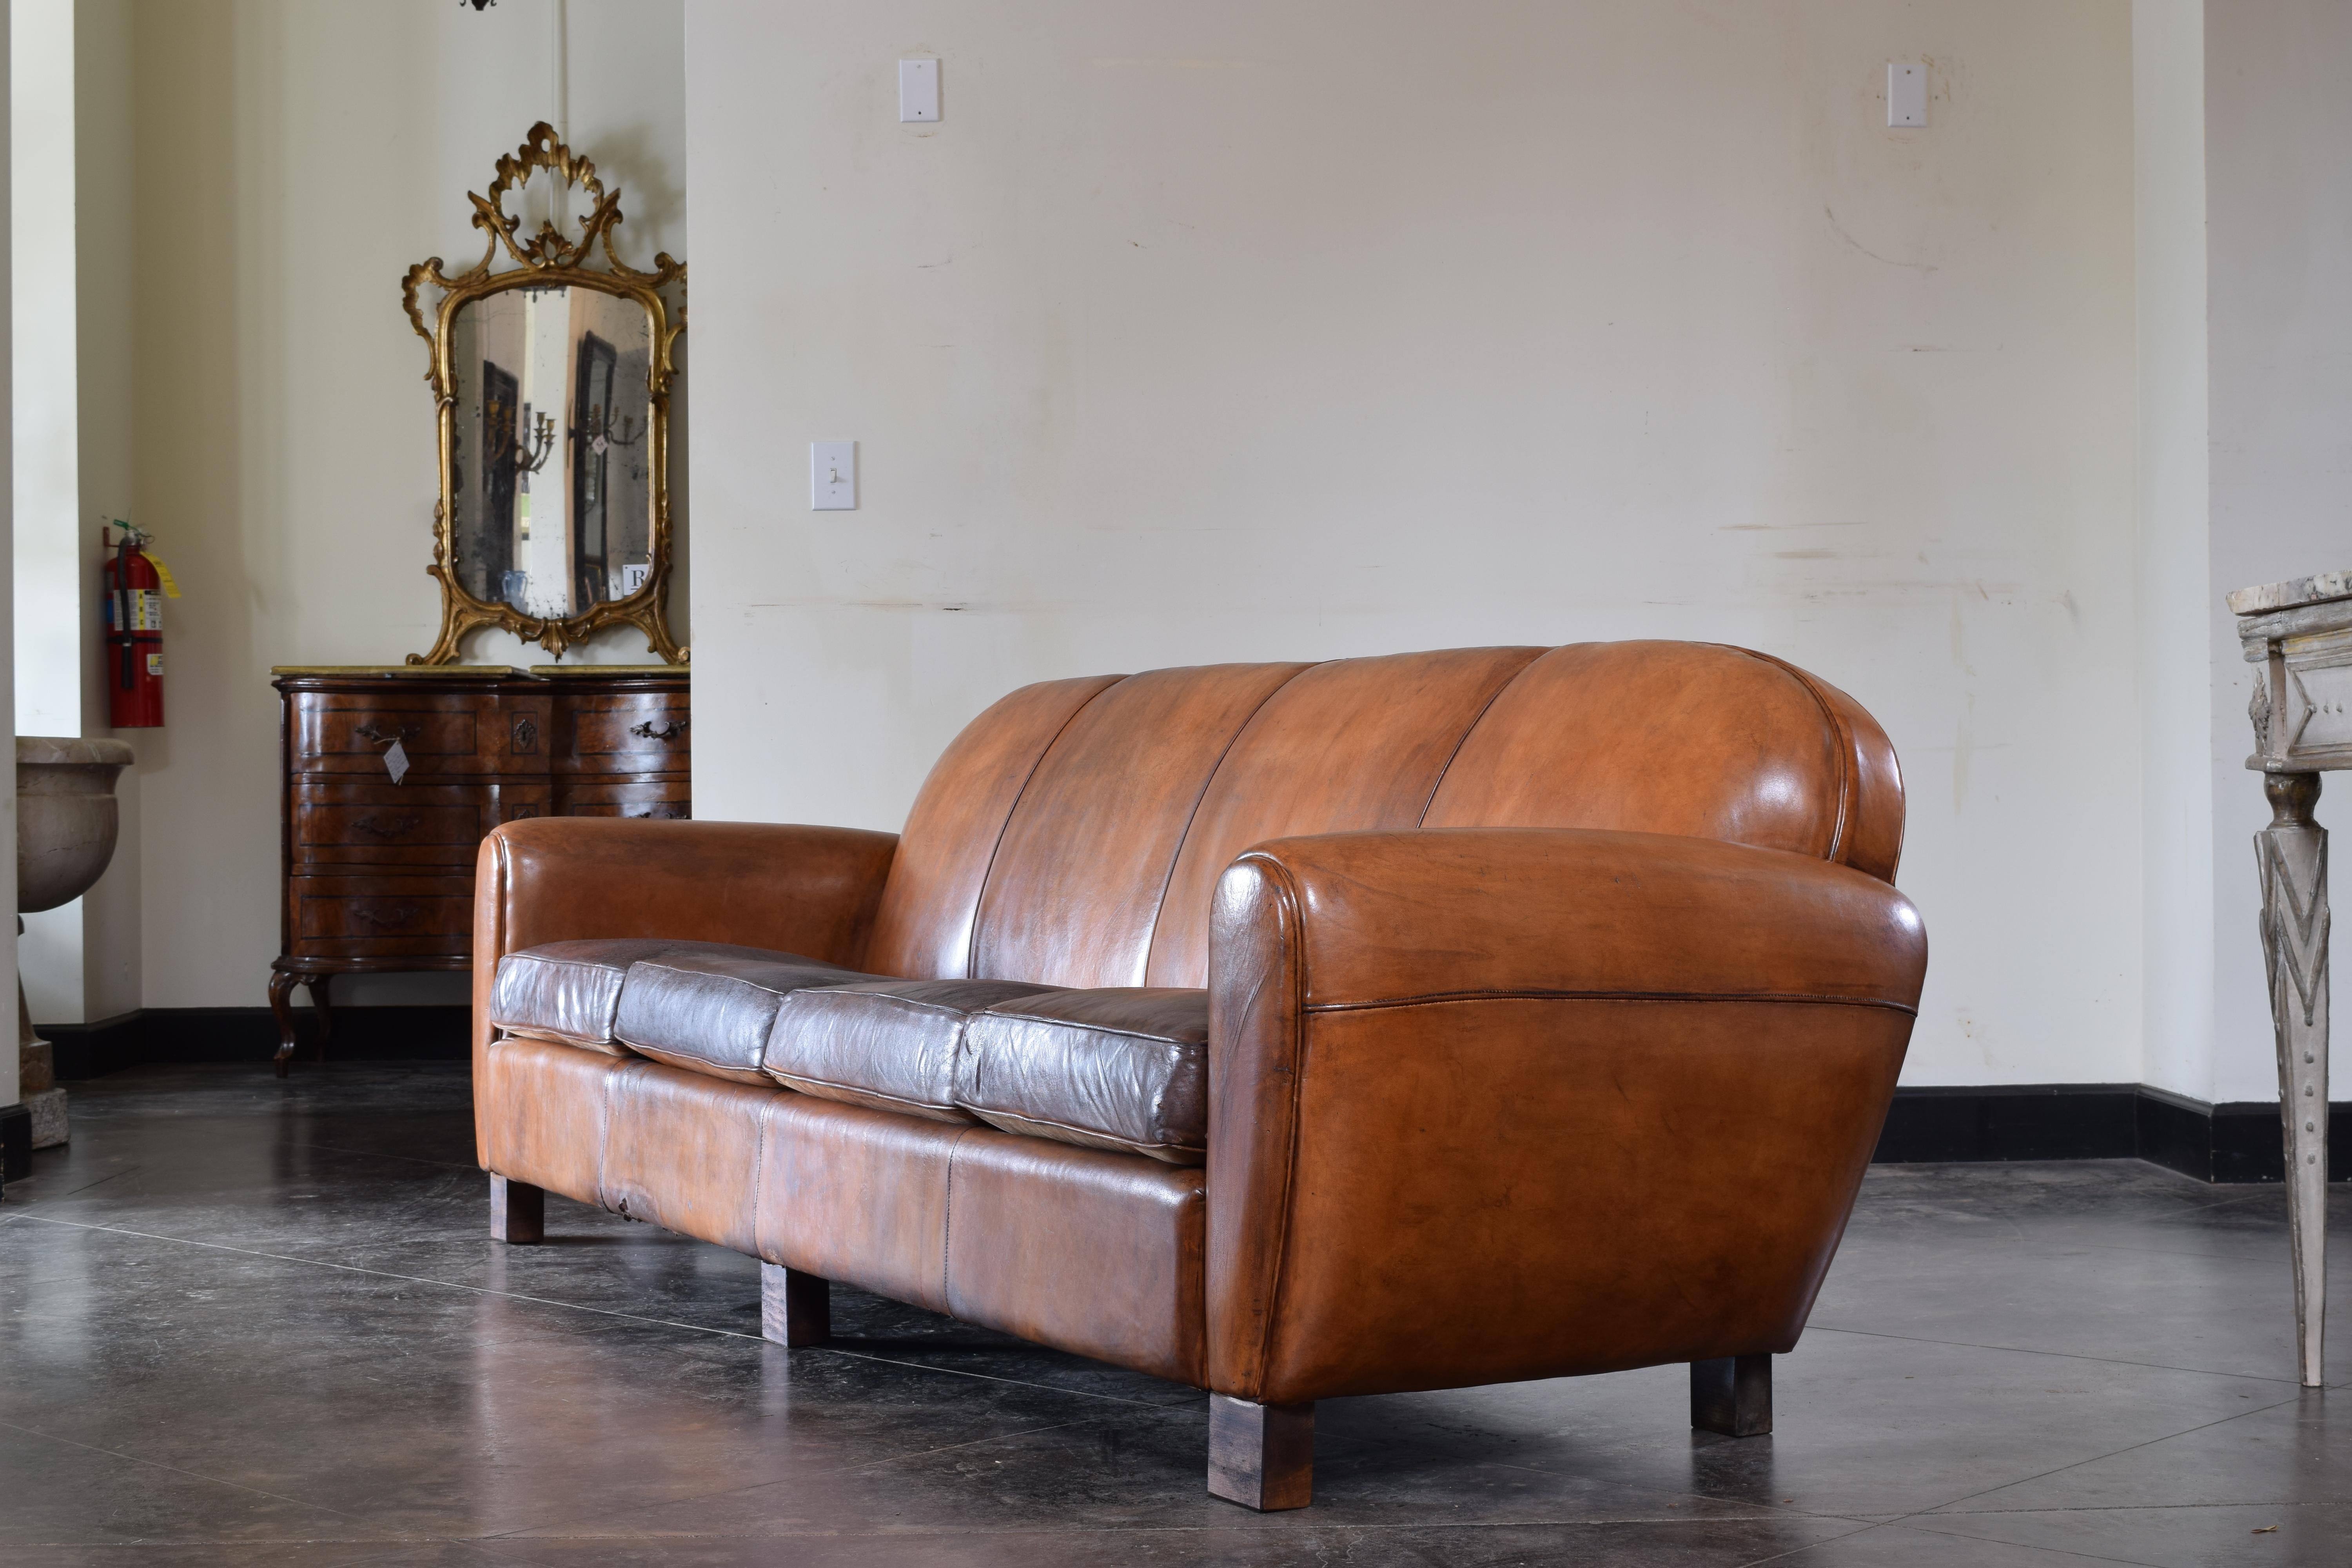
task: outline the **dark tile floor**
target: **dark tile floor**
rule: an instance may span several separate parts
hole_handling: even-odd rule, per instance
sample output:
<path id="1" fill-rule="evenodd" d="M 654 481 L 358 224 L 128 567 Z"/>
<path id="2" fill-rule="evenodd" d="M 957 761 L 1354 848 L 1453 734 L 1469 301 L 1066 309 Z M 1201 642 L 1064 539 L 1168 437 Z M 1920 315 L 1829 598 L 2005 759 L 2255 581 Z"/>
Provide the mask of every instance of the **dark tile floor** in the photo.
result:
<path id="1" fill-rule="evenodd" d="M 2352 1343 L 2332 1359 L 2333 1388 L 2305 1394 L 2293 1384 L 2282 1193 L 2210 1187 L 2137 1162 L 1874 1170 L 1802 1345 L 1778 1363 L 1778 1433 L 1740 1442 L 1690 1433 L 1683 1370 L 1329 1403 L 1319 1409 L 1316 1507 L 1259 1518 L 1204 1495 L 1202 1396 L 857 1294 L 836 1293 L 839 1348 L 787 1352 L 759 1340 L 753 1261 L 553 1200 L 549 1247 L 507 1249 L 488 1241 L 461 1067 L 303 1067 L 289 1084 L 247 1068 L 138 1069 L 75 1088 L 75 1136 L 0 1205 L 0 1564 L 592 1564 L 1527 1563 L 1922 1565 L 2352 1563 Z M 2336 1291 L 2352 1302 L 2352 1194 L 2339 1194 Z"/>

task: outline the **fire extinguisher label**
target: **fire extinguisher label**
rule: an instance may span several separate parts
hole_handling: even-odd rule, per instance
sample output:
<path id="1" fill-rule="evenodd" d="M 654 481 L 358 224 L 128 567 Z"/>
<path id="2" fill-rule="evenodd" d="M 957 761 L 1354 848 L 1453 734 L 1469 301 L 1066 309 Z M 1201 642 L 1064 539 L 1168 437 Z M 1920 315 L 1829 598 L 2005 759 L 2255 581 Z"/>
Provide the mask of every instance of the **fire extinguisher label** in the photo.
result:
<path id="1" fill-rule="evenodd" d="M 154 590 L 133 590 L 129 595 L 131 602 L 131 632 L 162 632 L 163 595 Z M 105 595 L 106 626 L 109 632 L 120 630 L 117 621 L 121 594 L 110 593 Z"/>
<path id="2" fill-rule="evenodd" d="M 149 653 L 146 657 L 147 674 L 152 678 L 160 679 L 163 672 L 163 657 L 159 653 Z"/>

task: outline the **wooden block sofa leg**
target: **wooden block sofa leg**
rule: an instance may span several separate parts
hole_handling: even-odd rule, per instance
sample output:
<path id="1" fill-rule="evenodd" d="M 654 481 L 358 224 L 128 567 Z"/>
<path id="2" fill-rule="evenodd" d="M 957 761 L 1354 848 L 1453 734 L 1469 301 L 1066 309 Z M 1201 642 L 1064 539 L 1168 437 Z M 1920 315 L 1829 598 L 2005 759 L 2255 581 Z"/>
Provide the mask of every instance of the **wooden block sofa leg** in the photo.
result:
<path id="1" fill-rule="evenodd" d="M 1736 1437 L 1767 1435 L 1772 1431 L 1771 1355 L 1751 1354 L 1690 1363 L 1692 1425 L 1695 1428 Z"/>
<path id="2" fill-rule="evenodd" d="M 544 1189 L 494 1173 L 490 1175 L 490 1233 L 493 1238 L 513 1245 L 535 1245 L 544 1240 Z"/>
<path id="3" fill-rule="evenodd" d="M 1211 1494 L 1255 1510 L 1271 1511 L 1307 1507 L 1311 1500 L 1313 1442 L 1313 1403 L 1270 1406 L 1214 1394 L 1210 1398 L 1208 1489 Z"/>
<path id="4" fill-rule="evenodd" d="M 790 1348 L 824 1344 L 830 1341 L 830 1281 L 824 1278 L 763 1262 L 761 1266 L 761 1328 L 764 1338 Z"/>

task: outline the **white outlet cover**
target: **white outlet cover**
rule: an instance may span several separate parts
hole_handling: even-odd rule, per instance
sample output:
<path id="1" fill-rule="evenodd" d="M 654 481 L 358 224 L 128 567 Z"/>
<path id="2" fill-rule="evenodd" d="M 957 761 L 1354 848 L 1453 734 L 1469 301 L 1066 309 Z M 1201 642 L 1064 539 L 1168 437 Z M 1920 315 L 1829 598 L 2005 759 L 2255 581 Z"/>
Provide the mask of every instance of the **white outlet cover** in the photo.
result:
<path id="1" fill-rule="evenodd" d="M 1917 62 L 1889 62 L 1887 68 L 1887 123 L 1890 128 L 1922 127 L 1927 125 L 1927 85 L 1925 66 Z"/>
<path id="2" fill-rule="evenodd" d="M 811 443 L 812 510 L 856 510 L 856 443 L 853 441 L 819 441 Z"/>
<path id="3" fill-rule="evenodd" d="M 940 119 L 940 61 L 935 58 L 903 58 L 898 63 L 899 99 L 900 122 L 937 122 Z"/>

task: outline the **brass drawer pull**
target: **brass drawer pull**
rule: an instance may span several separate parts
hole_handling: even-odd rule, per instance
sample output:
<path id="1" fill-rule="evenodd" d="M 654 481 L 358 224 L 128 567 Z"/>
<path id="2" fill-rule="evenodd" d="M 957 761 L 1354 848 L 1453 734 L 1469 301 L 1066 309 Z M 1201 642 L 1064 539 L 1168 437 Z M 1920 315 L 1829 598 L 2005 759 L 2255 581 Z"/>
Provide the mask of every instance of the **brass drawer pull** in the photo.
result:
<path id="1" fill-rule="evenodd" d="M 414 830 L 420 824 L 421 818 L 413 815 L 391 818 L 387 824 L 372 816 L 356 818 L 352 826 L 357 830 L 387 840 L 403 837 Z"/>
<path id="2" fill-rule="evenodd" d="M 656 728 L 653 721 L 648 720 L 632 727 L 628 732 L 634 736 L 665 743 L 674 741 L 685 732 L 689 726 L 689 720 L 672 719 Z"/>
<path id="3" fill-rule="evenodd" d="M 422 729 L 417 724 L 403 724 L 388 734 L 376 722 L 372 721 L 356 729 L 353 732 L 355 736 L 379 745 L 384 745 L 418 738 Z"/>
<path id="4" fill-rule="evenodd" d="M 381 928 L 404 926 L 414 921 L 421 911 L 415 906 L 401 906 L 387 912 L 379 912 L 365 906 L 354 905 L 352 909 L 352 919 Z"/>

